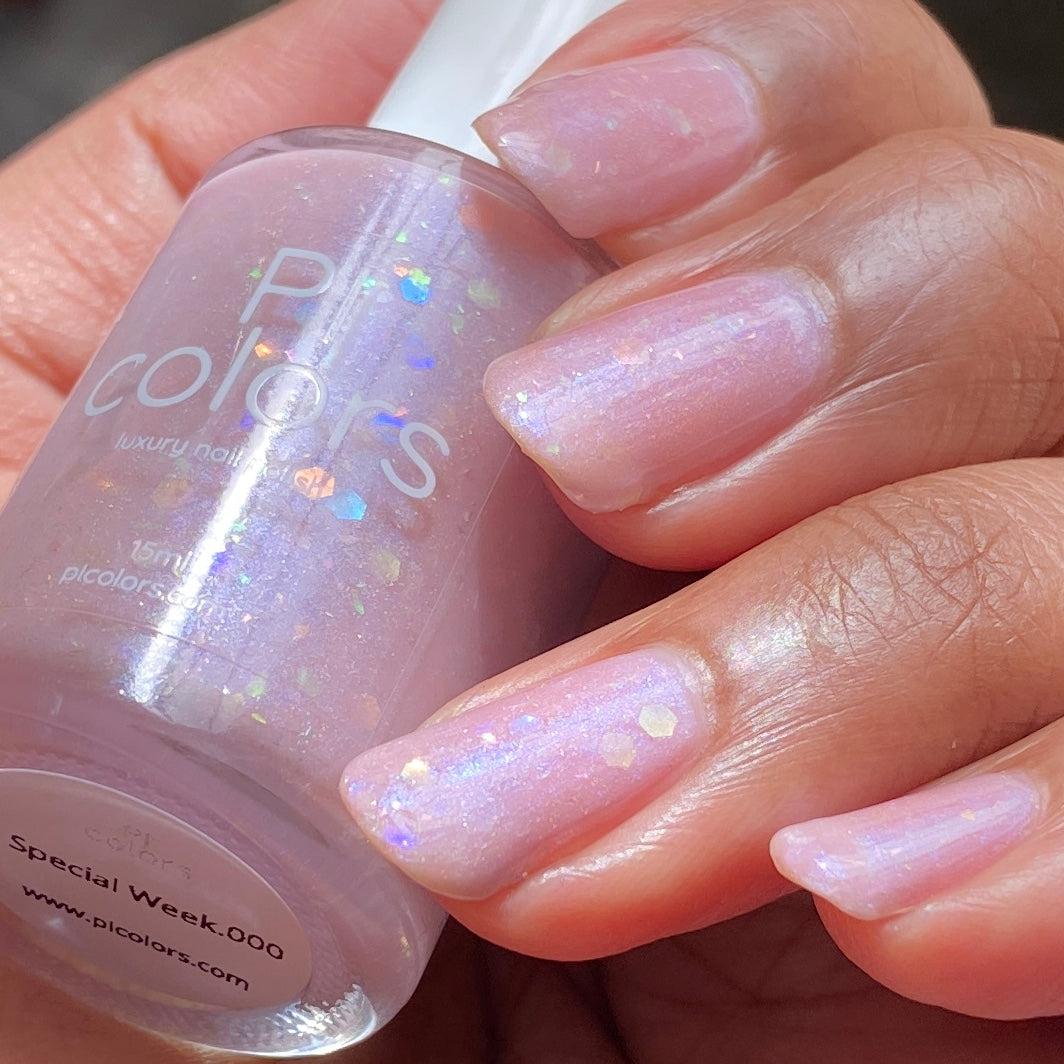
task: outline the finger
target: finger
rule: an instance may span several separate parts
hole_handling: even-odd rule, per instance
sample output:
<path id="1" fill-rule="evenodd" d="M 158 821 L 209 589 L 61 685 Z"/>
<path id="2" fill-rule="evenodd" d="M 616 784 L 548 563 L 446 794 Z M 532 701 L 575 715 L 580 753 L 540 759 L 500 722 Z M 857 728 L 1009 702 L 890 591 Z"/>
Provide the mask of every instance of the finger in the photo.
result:
<path id="1" fill-rule="evenodd" d="M 263 133 L 295 126 L 363 121 L 427 18 L 434 0 L 387 0 L 383 3 L 297 0 L 150 67 L 19 155 L 0 171 L 0 334 L 0 383 L 7 397 L 0 419 L 0 465 L 11 471 L 22 464 L 57 411 L 59 400 L 97 346 L 173 223 L 185 195 L 209 166 L 231 149 Z"/>
<path id="2" fill-rule="evenodd" d="M 870 146 L 899 132 L 942 126 L 986 125 L 988 110 L 969 67 L 941 28 L 912 0 L 748 0 L 740 4 L 723 0 L 628 0 L 552 58 L 515 98 L 479 119 L 476 128 L 509 169 L 525 182 L 575 236 L 595 236 L 623 262 L 712 230 L 755 211 Z"/>
<path id="3" fill-rule="evenodd" d="M 783 889 L 767 853 L 769 838 L 781 826 L 893 797 L 1002 747 L 1063 714 L 1064 481 L 1059 460 L 1045 458 L 953 471 L 876 492 L 805 522 L 661 603 L 490 681 L 445 709 L 428 727 L 357 757 L 347 772 L 347 798 L 362 829 L 390 860 L 449 901 L 449 909 L 475 931 L 512 949 L 566 959 L 606 954 L 712 923 L 763 903 Z"/>
<path id="4" fill-rule="evenodd" d="M 573 520 L 608 549 L 642 564 L 673 568 L 710 568 L 824 507 L 870 489 L 939 469 L 1048 452 L 1064 434 L 1064 144 L 1013 132 L 980 130 L 911 134 L 881 144 L 743 223 L 623 270 L 578 296 L 552 325 L 552 336 L 497 360 L 486 373 L 485 392 L 501 422 L 555 483 Z"/>
<path id="5" fill-rule="evenodd" d="M 1058 720 L 1024 741 L 939 784 L 873 808 L 786 829 L 773 840 L 773 856 L 782 873 L 828 900 L 817 905 L 829 930 L 843 950 L 878 981 L 909 998 L 973 1015 L 1004 1020 L 1064 1014 L 1064 910 L 1060 900 L 1064 877 L 1064 721 Z"/>

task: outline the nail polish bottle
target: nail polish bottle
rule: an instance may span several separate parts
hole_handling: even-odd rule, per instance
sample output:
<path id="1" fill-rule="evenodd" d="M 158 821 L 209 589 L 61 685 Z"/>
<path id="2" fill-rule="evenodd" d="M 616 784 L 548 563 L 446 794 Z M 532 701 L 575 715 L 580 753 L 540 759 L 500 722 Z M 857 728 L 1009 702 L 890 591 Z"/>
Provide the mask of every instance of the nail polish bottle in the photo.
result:
<path id="1" fill-rule="evenodd" d="M 337 793 L 342 770 L 354 753 L 410 729 L 461 689 L 570 635 L 599 575 L 600 556 L 566 523 L 480 398 L 480 378 L 491 358 L 518 345 L 551 309 L 608 267 L 596 250 L 573 242 L 520 186 L 494 167 L 451 148 L 380 129 L 318 129 L 278 133 L 235 151 L 204 179 L 0 515 L 0 951 L 87 1004 L 140 1027 L 208 1047 L 276 1057 L 326 1053 L 365 1038 L 396 1013 L 414 990 L 443 922 L 439 908 L 370 850 L 351 823 Z M 376 118 L 399 126 L 437 96 L 453 102 L 431 120 L 447 134 L 492 103 L 483 56 L 504 55 L 507 87 L 608 2 L 508 4 L 450 0 Z"/>

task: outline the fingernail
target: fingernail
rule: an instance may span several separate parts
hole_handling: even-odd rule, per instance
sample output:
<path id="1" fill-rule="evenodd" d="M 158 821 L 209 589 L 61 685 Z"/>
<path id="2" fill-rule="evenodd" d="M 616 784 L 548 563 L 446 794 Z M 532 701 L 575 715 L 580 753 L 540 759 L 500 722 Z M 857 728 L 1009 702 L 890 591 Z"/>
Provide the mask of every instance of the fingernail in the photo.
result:
<path id="1" fill-rule="evenodd" d="M 344 775 L 345 798 L 359 826 L 386 855 L 429 889 L 456 898 L 485 898 L 622 822 L 664 789 L 704 746 L 711 725 L 689 665 L 674 650 L 658 647 L 623 654 L 584 666 L 383 745 L 355 758 Z"/>
<path id="2" fill-rule="evenodd" d="M 857 919 L 876 920 L 900 913 L 961 885 L 994 862 L 1021 838 L 1037 817 L 1042 803 L 1040 793 L 1020 774 L 998 773 L 968 778 L 921 791 L 856 812 L 811 821 L 778 831 L 771 843 L 772 858 L 781 874 Z"/>
<path id="3" fill-rule="evenodd" d="M 484 392 L 498 419 L 574 503 L 591 512 L 607 512 L 659 501 L 674 488 L 720 471 L 790 425 L 808 407 L 835 350 L 829 319 L 801 274 L 778 270 L 714 280 L 617 311 L 596 321 L 505 355 L 488 367 Z"/>
<path id="4" fill-rule="evenodd" d="M 652 53 L 541 81 L 474 122 L 477 132 L 510 171 L 531 189 L 563 226 L 576 236 L 592 236 L 625 226 L 643 225 L 686 209 L 725 190 L 753 164 L 762 136 L 757 92 L 747 74 L 733 59 L 705 48 L 689 47 Z"/>

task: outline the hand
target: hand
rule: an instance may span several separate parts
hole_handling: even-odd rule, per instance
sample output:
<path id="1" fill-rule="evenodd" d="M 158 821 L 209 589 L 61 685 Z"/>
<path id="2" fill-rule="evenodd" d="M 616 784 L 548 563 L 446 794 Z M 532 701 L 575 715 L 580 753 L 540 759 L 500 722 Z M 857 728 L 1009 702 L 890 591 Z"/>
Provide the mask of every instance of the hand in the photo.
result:
<path id="1" fill-rule="evenodd" d="M 844 962 L 797 897 L 701 932 L 698 928 L 772 899 L 786 887 L 767 860 L 774 828 L 890 797 L 991 754 L 1030 774 L 1043 798 L 1017 843 L 927 905 L 869 924 L 823 910 L 846 949 L 901 992 L 930 1000 L 918 981 L 976 996 L 939 1002 L 986 1016 L 1061 1012 L 1062 996 L 1046 1002 L 1060 928 L 1020 922 L 1058 917 L 1036 895 L 1053 887 L 1052 729 L 1036 730 L 1059 714 L 1060 487 L 1058 466 L 1046 458 L 964 470 L 963 464 L 1046 453 L 1061 434 L 1060 309 L 1060 148 L 1038 139 L 990 131 L 977 86 L 940 34 L 908 4 L 800 0 L 658 5 L 634 0 L 551 62 L 547 74 L 676 46 L 721 48 L 758 80 L 763 122 L 699 158 L 679 200 L 646 164 L 579 208 L 617 256 L 636 263 L 572 303 L 550 327 L 602 339 L 628 306 L 669 291 L 719 297 L 702 279 L 776 267 L 780 278 L 812 281 L 810 321 L 825 334 L 798 409 L 776 394 L 755 410 L 759 438 L 721 432 L 721 409 L 742 427 L 741 405 L 691 389 L 670 424 L 693 464 L 667 449 L 626 456 L 642 475 L 634 505 L 611 511 L 614 469 L 565 468 L 548 441 L 537 458 L 582 507 L 568 506 L 588 531 L 636 561 L 698 568 L 726 560 L 823 507 L 880 488 L 774 538 L 685 592 L 478 689 L 477 702 L 657 643 L 691 684 L 671 689 L 693 722 L 689 758 L 584 822 L 586 833 L 538 839 L 527 877 L 485 899 L 448 903 L 477 931 L 535 954 L 573 959 L 663 940 L 607 962 L 561 966 L 515 957 L 454 930 L 445 938 L 416 1002 L 382 1035 L 343 1058 L 355 1062 L 552 1060 L 843 1059 L 877 1049 L 882 1059 L 1057 1060 L 1064 1037 L 1056 1021 L 994 1025 L 915 1005 L 881 989 Z M 10 378 L 5 437 L 12 469 L 22 461 L 158 243 L 199 170 L 234 145 L 272 127 L 361 120 L 394 66 L 370 77 L 354 57 L 402 50 L 420 27 L 403 9 L 302 1 L 151 72 L 9 166 L 0 178 L 6 254 L 1 344 Z M 10 1060 L 186 1061 L 205 1058 L 91 1016 L 12 972 L 4 978 L 0 1023 Z M 501 412 L 532 357 L 562 357 L 552 346 L 497 368 L 488 387 Z M 488 837 L 462 840 L 495 877 L 512 875 Z M 407 868 L 446 894 L 452 869 L 438 859 Z M 406 755 L 401 744 L 371 756 L 383 782 Z M 729 100 L 723 94 L 686 114 L 694 132 Z M 572 454 L 614 453 L 604 417 L 597 447 L 578 439 Z M 946 471 L 889 489 L 881 485 L 936 470 Z M 631 414 L 604 393 L 618 425 Z M 1010 626 L 1024 635 L 1018 646 L 1000 637 Z M 935 949 L 943 934 L 965 948 Z M 977 1007 L 987 985 L 995 1007 Z M 681 318 L 668 306 L 657 325 Z M 653 121 L 640 141 L 653 148 Z"/>
<path id="2" fill-rule="evenodd" d="M 777 898 L 787 887 L 775 867 L 820 895 L 816 908 L 833 941 L 879 983 L 911 999 L 978 1017 L 1013 1020 L 1064 1013 L 1062 801 L 1064 646 L 1064 349 L 1064 148 L 1041 138 L 992 128 L 977 85 L 941 33 L 912 2 L 682 2 L 663 6 L 633 0 L 552 59 L 521 96 L 478 122 L 489 144 L 577 236 L 594 236 L 628 266 L 571 301 L 546 324 L 539 341 L 496 362 L 485 390 L 501 421 L 550 478 L 567 513 L 598 542 L 642 565 L 720 570 L 677 594 L 481 686 L 444 708 L 429 727 L 357 758 L 348 773 L 355 817 L 387 857 L 433 891 L 473 932 L 513 950 L 568 962 L 632 951 L 599 964 L 579 1000 L 600 1005 L 599 1037 L 620 1039 L 628 1059 L 663 1064 L 717 1051 L 719 1059 L 846 1059 L 874 1050 L 882 1060 L 940 1059 L 947 1045 L 967 1060 L 1052 1059 L 1064 1044 L 1061 1021 L 993 1026 L 906 1004 L 846 971 L 796 900 L 702 931 Z M 500 994 L 509 1015 L 535 1011 L 520 1030 L 547 1060 L 565 1056 L 543 969 L 523 968 L 521 989 Z M 402 848 L 386 842 L 396 806 L 404 826 Z"/>

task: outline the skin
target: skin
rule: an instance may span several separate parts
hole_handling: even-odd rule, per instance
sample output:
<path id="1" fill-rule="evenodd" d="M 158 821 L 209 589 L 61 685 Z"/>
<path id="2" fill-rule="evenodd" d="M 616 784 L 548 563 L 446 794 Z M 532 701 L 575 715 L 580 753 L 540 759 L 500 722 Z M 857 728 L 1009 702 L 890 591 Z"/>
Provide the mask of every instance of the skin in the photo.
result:
<path id="1" fill-rule="evenodd" d="M 605 589 L 595 620 L 621 619 L 479 688 L 442 711 L 450 715 L 506 689 L 651 641 L 669 641 L 713 672 L 721 731 L 705 757 L 641 813 L 489 900 L 443 903 L 493 946 L 456 927 L 449 931 L 413 1004 L 376 1039 L 341 1056 L 353 1062 L 577 1060 L 600 1064 L 711 1060 L 1058 1061 L 1063 1046 L 1061 834 L 1064 542 L 1062 288 L 1064 149 L 1048 140 L 994 130 L 968 68 L 928 17 L 906 0 L 634 0 L 555 56 L 537 78 L 691 40 L 723 48 L 760 73 L 775 164 L 710 203 L 599 239 L 628 267 L 577 297 L 543 328 L 546 335 L 721 271 L 800 263 L 829 284 L 838 304 L 842 359 L 812 418 L 739 471 L 693 483 L 660 505 L 592 516 L 562 503 L 588 534 L 636 563 L 696 570 L 729 563 L 669 597 L 677 582 L 619 566 Z M 433 5 L 300 0 L 152 68 L 7 164 L 0 174 L 0 376 L 9 399 L 0 412 L 0 459 L 10 484 L 156 249 L 197 177 L 228 148 L 278 127 L 363 121 Z M 888 799 L 953 772 L 979 772 L 997 764 L 1023 770 L 1046 786 L 1046 815 L 1023 843 L 978 877 L 901 916 L 866 924 L 792 894 L 769 862 L 768 840 L 778 827 Z M 224 1060 L 157 1041 L 84 1011 L 20 973 L 0 967 L 0 1028 L 8 1063 Z M 768 17 L 792 20 L 786 32 L 768 32 Z"/>

